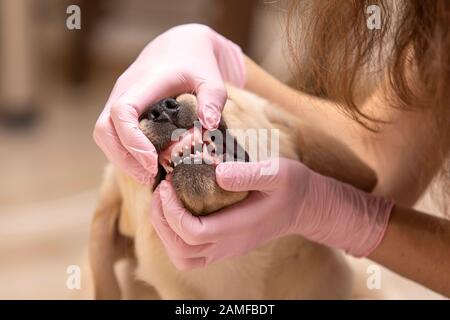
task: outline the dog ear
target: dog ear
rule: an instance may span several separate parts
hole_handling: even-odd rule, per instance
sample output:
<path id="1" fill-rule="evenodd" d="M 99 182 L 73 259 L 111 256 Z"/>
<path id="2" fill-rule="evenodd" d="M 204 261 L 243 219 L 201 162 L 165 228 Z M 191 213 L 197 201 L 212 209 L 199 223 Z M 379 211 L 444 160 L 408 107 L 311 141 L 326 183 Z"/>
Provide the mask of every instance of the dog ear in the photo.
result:
<path id="1" fill-rule="evenodd" d="M 119 233 L 118 225 L 122 201 L 118 186 L 112 170 L 108 170 L 100 193 L 100 197 L 91 225 L 91 231 L 89 243 L 89 259 L 92 277 L 94 294 L 94 299 L 121 299 L 121 291 L 119 282 L 114 269 L 115 263 L 120 259 L 126 257 L 133 252 L 132 246 L 133 246 L 132 240 L 124 236 Z"/>
<path id="2" fill-rule="evenodd" d="M 377 177 L 375 171 L 364 162 L 346 145 L 333 137 L 306 124 L 302 123 L 298 135 L 299 147 L 298 151 L 301 161 L 311 169 L 319 173 L 350 184 L 359 189 L 369 192 L 373 190 L 377 183 Z"/>

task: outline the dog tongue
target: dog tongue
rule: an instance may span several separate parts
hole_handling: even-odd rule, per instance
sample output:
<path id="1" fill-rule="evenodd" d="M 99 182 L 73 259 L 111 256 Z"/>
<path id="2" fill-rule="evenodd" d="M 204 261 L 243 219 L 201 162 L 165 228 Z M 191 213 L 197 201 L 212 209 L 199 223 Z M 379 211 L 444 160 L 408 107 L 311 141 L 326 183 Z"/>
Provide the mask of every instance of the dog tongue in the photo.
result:
<path id="1" fill-rule="evenodd" d="M 180 136 L 178 141 L 174 141 L 165 149 L 160 152 L 158 160 L 161 165 L 163 166 L 167 173 L 173 172 L 173 167 L 172 163 L 177 164 L 183 163 L 194 164 L 206 163 L 209 164 L 217 164 L 221 161 L 220 157 L 210 154 L 211 150 L 214 149 L 214 143 L 209 140 L 209 145 L 203 143 L 203 135 L 206 130 L 195 126 Z"/>

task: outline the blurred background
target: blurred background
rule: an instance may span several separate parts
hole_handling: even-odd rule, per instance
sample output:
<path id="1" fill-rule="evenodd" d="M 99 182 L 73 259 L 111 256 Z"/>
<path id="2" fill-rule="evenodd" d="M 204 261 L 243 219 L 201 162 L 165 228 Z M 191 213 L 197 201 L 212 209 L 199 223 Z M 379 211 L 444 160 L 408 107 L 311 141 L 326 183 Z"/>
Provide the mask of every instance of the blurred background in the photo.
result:
<path id="1" fill-rule="evenodd" d="M 82 265 L 88 238 L 89 224 L 106 160 L 92 140 L 93 126 L 108 97 L 116 79 L 150 40 L 168 28 L 182 23 L 195 22 L 207 24 L 241 46 L 246 53 L 270 72 L 285 82 L 290 79 L 283 47 L 283 27 L 285 11 L 279 1 L 244 0 L 0 0 L 0 240 L 0 299 L 68 299 L 77 297 L 77 291 L 66 288 L 67 266 Z M 393 298 L 440 298 L 434 294 L 385 270 Z M 78 5 L 81 10 L 81 30 L 69 30 L 66 26 L 68 5 Z"/>

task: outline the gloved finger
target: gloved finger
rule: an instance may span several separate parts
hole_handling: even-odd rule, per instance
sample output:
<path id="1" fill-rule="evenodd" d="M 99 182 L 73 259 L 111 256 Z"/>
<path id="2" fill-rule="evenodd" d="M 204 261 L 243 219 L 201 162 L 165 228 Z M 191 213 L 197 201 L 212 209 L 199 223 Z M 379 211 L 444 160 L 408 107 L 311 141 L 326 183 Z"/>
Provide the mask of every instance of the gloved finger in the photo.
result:
<path id="1" fill-rule="evenodd" d="M 257 162 L 224 162 L 219 164 L 216 168 L 216 179 L 219 186 L 228 191 L 249 191 L 256 190 L 265 192 L 275 189 L 279 179 L 279 171 L 274 169 L 279 166 L 278 159 Z"/>
<path id="2" fill-rule="evenodd" d="M 141 183 L 146 184 L 151 184 L 155 175 L 155 174 L 144 169 L 142 165 L 134 159 L 134 157 L 122 146 L 121 142 L 116 133 L 108 112 L 109 111 L 104 111 L 100 116 L 95 126 L 93 134 L 93 138 L 96 143 L 114 165 L 134 178 Z"/>
<path id="3" fill-rule="evenodd" d="M 216 40 L 226 44 L 220 46 L 224 50 L 219 50 L 216 54 L 217 62 L 220 67 L 222 76 L 223 79 L 237 87 L 242 88 L 244 87 L 246 80 L 246 68 L 243 54 L 241 48 L 237 45 L 224 37 L 218 33 Z"/>
<path id="4" fill-rule="evenodd" d="M 224 107 L 227 97 L 227 92 L 222 79 L 218 70 L 213 72 L 215 79 L 202 79 L 200 82 L 197 78 L 196 82 L 200 84 L 197 85 L 196 92 L 198 103 L 198 115 L 202 126 L 209 130 L 217 129 L 219 125 L 222 111 Z"/>
<path id="5" fill-rule="evenodd" d="M 201 224 L 202 228 L 187 228 L 188 224 L 183 224 L 184 236 L 192 242 L 201 241 L 214 242 L 214 246 L 207 251 L 207 256 L 215 257 L 218 252 L 221 255 L 219 247 L 225 244 L 231 239 L 235 240 L 238 235 L 248 234 L 249 230 L 253 230 L 259 226 L 262 220 L 269 219 L 271 217 L 262 217 L 260 213 L 267 212 L 267 202 L 265 200 L 267 196 L 263 193 L 259 192 L 251 192 L 247 198 L 235 204 L 220 210 L 209 216 L 201 217 Z M 168 223 L 171 224 L 171 220 L 168 219 Z"/>
<path id="6" fill-rule="evenodd" d="M 155 230 L 162 242 L 169 258 L 173 265 L 179 270 L 188 270 L 190 269 L 204 267 L 206 263 L 206 259 L 203 256 L 195 257 L 196 253 L 194 252 L 192 257 L 190 257 L 189 250 L 187 250 L 182 247 L 177 248 L 173 246 L 173 239 L 177 239 L 176 242 L 187 246 L 170 228 L 167 224 L 167 222 L 158 223 L 155 219 L 153 223 Z"/>
<path id="7" fill-rule="evenodd" d="M 157 173 L 157 153 L 154 147 L 148 139 L 139 128 L 139 116 L 152 104 L 166 97 L 183 89 L 184 84 L 180 81 L 178 77 L 171 78 L 166 76 L 160 77 L 155 76 L 137 83 L 121 95 L 111 106 L 111 116 L 115 129 L 123 147 L 139 162 L 146 171 L 153 174 Z"/>
<path id="8" fill-rule="evenodd" d="M 191 258 L 185 259 L 173 257 L 169 256 L 169 257 L 171 261 L 177 269 L 182 271 L 184 270 L 188 270 L 197 268 L 201 268 L 205 266 L 206 266 L 206 258 L 200 257 L 202 258 Z"/>
<path id="9" fill-rule="evenodd" d="M 205 217 L 198 217 L 194 216 L 184 208 L 177 196 L 172 184 L 167 181 L 162 181 L 159 187 L 160 189 L 160 193 L 162 206 L 165 217 L 172 230 L 179 236 L 189 245 L 198 245 L 213 244 L 216 240 L 213 235 L 215 230 L 213 228 L 209 228 L 204 224 L 202 220 Z"/>
<path id="10" fill-rule="evenodd" d="M 195 258 L 201 258 L 206 255 L 212 244 L 194 245 L 194 246 L 186 244 L 170 227 L 164 215 L 160 194 L 160 187 L 158 187 L 153 194 L 151 210 L 151 218 L 154 228 L 164 245 L 169 255 L 174 259 L 183 260 Z"/>
<path id="11" fill-rule="evenodd" d="M 238 234 L 245 233 L 254 228 L 260 221 L 260 215 L 246 215 L 245 212 L 262 212 L 267 204 L 261 200 L 265 197 L 262 193 L 252 193 L 244 200 L 234 205 L 216 212 L 212 215 L 204 217 L 196 217 L 186 210 L 178 198 L 172 185 L 166 181 L 162 181 L 159 187 L 162 206 L 165 217 L 172 230 L 189 245 L 195 245 L 208 244 L 212 245 L 201 253 L 207 256 L 214 256 L 217 252 L 217 247 L 228 237 L 233 237 Z"/>

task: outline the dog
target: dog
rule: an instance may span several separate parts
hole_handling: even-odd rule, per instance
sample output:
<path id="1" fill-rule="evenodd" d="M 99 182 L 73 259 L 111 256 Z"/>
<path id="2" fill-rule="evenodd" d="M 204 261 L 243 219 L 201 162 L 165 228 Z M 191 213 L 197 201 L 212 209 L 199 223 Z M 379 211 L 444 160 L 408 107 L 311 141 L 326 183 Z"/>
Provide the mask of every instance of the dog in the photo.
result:
<path id="1" fill-rule="evenodd" d="M 152 193 L 160 181 L 170 175 L 172 183 L 182 203 L 193 215 L 207 215 L 245 199 L 247 192 L 231 192 L 220 189 L 215 180 L 215 164 L 217 160 L 259 161 L 279 156 L 300 161 L 314 171 L 350 184 L 369 193 L 377 183 L 376 174 L 346 146 L 332 137 L 284 111 L 279 107 L 252 93 L 227 85 L 228 97 L 217 133 L 229 133 L 233 138 L 226 142 L 213 140 L 214 133 L 198 129 L 203 136 L 202 141 L 186 142 L 187 137 L 194 137 L 197 115 L 197 100 L 193 94 L 184 94 L 163 100 L 151 106 L 140 118 L 140 128 L 153 144 L 159 155 L 159 170 L 153 186 L 144 186 L 110 164 L 106 169 L 98 203 L 92 222 L 89 246 L 89 263 L 94 299 L 127 299 L 144 298 L 167 299 L 343 299 L 350 298 L 352 293 L 352 273 L 342 254 L 336 250 L 311 242 L 300 236 L 291 235 L 274 240 L 242 256 L 230 258 L 203 267 L 190 270 L 178 270 L 171 262 L 150 220 Z M 250 129 L 277 129 L 278 141 L 271 137 L 258 142 L 258 148 L 251 148 L 248 138 L 235 134 Z M 258 152 L 278 142 L 279 155 Z M 211 163 L 191 163 L 204 155 L 209 150 Z M 179 142 L 173 142 L 174 130 L 185 130 Z"/>

